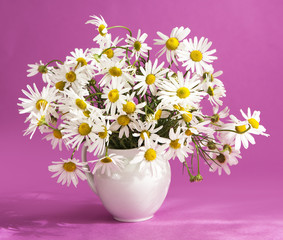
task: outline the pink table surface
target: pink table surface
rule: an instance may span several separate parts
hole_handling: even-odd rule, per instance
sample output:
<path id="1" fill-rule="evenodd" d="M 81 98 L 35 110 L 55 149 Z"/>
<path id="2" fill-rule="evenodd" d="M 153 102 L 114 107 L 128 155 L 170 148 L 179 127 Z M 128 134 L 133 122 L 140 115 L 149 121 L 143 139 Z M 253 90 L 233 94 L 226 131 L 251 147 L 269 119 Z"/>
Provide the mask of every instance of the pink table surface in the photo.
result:
<path id="1" fill-rule="evenodd" d="M 116 239 L 165 239 L 194 240 L 201 239 L 214 240 L 239 239 L 248 240 L 252 239 L 263 240 L 282 240 L 283 233 L 282 200 L 277 192 L 255 189 L 224 189 L 220 187 L 214 189 L 198 186 L 198 191 L 195 187 L 191 192 L 190 187 L 185 191 L 172 194 L 168 196 L 160 210 L 156 213 L 153 219 L 144 222 L 134 223 L 122 223 L 115 221 L 102 205 L 99 199 L 90 195 L 84 199 L 66 194 L 41 192 L 36 192 L 10 195 L 0 199 L 0 240 L 47 239 L 105 239 L 109 240 Z"/>
<path id="2" fill-rule="evenodd" d="M 155 0 L 147 1 L 125 0 L 114 1 L 108 0 L 54 0 L 44 1 L 0 0 L 0 7 L 0 127 L 0 240 L 65 239 L 101 239 L 105 240 L 118 239 L 131 239 L 226 240 L 242 239 L 247 240 L 283 240 L 283 173 L 282 140 L 282 120 L 283 116 L 282 99 L 283 82 L 282 78 L 283 0 L 239 0 L 235 1 L 221 0 Z M 131 224 L 115 222 L 101 204 L 99 199 L 93 195 L 85 182 L 80 182 L 78 188 L 61 186 L 51 176 L 47 169 L 51 162 L 70 157 L 71 153 L 66 151 L 52 151 L 50 143 L 42 140 L 42 136 L 37 133 L 31 141 L 21 135 L 28 125 L 23 123 L 26 117 L 18 114 L 18 98 L 23 96 L 20 89 L 26 89 L 26 85 L 35 82 L 42 88 L 40 77 L 26 78 L 27 64 L 58 58 L 62 60 L 76 48 L 89 48 L 94 46 L 92 39 L 95 33 L 93 26 L 83 24 L 94 14 L 103 16 L 109 25 L 124 25 L 130 27 L 135 35 L 140 28 L 149 35 L 147 43 L 157 51 L 159 48 L 153 45 L 153 39 L 157 38 L 156 31 L 169 35 L 172 28 L 178 26 L 188 27 L 192 30 L 190 36 L 207 37 L 212 41 L 218 58 L 214 65 L 216 71 L 223 70 L 223 81 L 227 91 L 227 96 L 224 100 L 224 107 L 229 106 L 233 114 L 240 118 L 239 108 L 245 110 L 250 107 L 261 111 L 261 123 L 266 127 L 270 137 L 256 137 L 256 145 L 242 151 L 242 158 L 238 165 L 231 168 L 231 175 L 218 177 L 216 173 L 209 173 L 206 165 L 201 163 L 201 171 L 205 180 L 200 183 L 190 184 L 186 174 L 182 175 L 182 168 L 177 161 L 172 162 L 172 181 L 168 195 L 164 203 L 153 219 L 145 222 Z M 125 37 L 125 30 L 113 29 L 113 35 L 121 34 Z"/>

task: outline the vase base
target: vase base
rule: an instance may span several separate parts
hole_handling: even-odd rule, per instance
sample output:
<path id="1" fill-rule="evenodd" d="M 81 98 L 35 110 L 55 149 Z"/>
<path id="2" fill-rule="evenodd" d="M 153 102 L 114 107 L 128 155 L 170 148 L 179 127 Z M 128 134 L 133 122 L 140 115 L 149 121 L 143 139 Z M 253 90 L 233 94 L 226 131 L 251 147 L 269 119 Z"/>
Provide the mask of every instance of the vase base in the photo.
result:
<path id="1" fill-rule="evenodd" d="M 116 217 L 113 217 L 114 219 L 120 222 L 139 222 L 148 220 L 152 218 L 153 218 L 153 214 L 152 216 L 144 218 L 134 219 L 124 219 Z"/>

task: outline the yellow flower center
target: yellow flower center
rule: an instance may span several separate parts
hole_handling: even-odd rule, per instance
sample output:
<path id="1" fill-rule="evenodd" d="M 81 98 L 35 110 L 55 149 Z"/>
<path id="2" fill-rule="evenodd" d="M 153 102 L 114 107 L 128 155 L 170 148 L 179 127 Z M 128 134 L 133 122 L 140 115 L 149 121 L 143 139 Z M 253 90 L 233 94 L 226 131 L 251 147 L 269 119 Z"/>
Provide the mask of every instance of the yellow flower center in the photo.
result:
<path id="1" fill-rule="evenodd" d="M 87 65 L 87 63 L 86 59 L 85 59 L 81 57 L 77 58 L 77 60 L 78 64 L 82 64 L 80 65 L 83 66 Z"/>
<path id="2" fill-rule="evenodd" d="M 107 34 L 102 32 L 105 28 L 106 27 L 102 24 L 101 24 L 98 29 L 99 32 L 101 36 L 105 36 Z"/>
<path id="3" fill-rule="evenodd" d="M 137 51 L 139 51 L 141 48 L 141 43 L 139 41 L 135 41 L 134 45 L 134 49 Z"/>
<path id="4" fill-rule="evenodd" d="M 214 89 L 210 86 L 209 85 L 207 92 L 210 96 L 214 96 Z"/>
<path id="5" fill-rule="evenodd" d="M 112 103 L 116 102 L 119 98 L 119 91 L 116 89 L 111 90 L 108 94 L 108 98 Z"/>
<path id="6" fill-rule="evenodd" d="M 233 153 L 232 152 L 232 148 L 229 144 L 225 144 L 223 147 L 224 152 L 225 151 L 229 151 L 229 154 Z"/>
<path id="7" fill-rule="evenodd" d="M 76 73 L 72 71 L 71 71 L 67 73 L 66 72 L 65 78 L 66 76 L 67 81 L 72 82 L 74 82 L 76 79 Z"/>
<path id="8" fill-rule="evenodd" d="M 122 74 L 122 73 L 121 69 L 116 67 L 113 67 L 109 69 L 109 74 L 112 76 L 116 77 L 120 77 Z"/>
<path id="9" fill-rule="evenodd" d="M 241 133 L 245 132 L 246 130 L 246 126 L 244 125 L 240 125 L 242 126 L 236 126 L 235 128 L 236 132 Z"/>
<path id="10" fill-rule="evenodd" d="M 189 123 L 192 119 L 192 113 L 191 113 L 188 111 L 185 112 L 187 113 L 182 114 L 182 117 L 185 122 Z"/>
<path id="11" fill-rule="evenodd" d="M 146 130 L 144 130 L 140 133 L 140 137 L 144 140 L 145 140 L 144 133 L 146 133 L 149 139 L 150 135 L 150 132 Z"/>
<path id="12" fill-rule="evenodd" d="M 221 153 L 215 158 L 217 159 L 219 163 L 223 164 L 226 160 L 226 157 L 222 154 Z"/>
<path id="13" fill-rule="evenodd" d="M 150 85 L 154 83 L 156 79 L 155 75 L 151 74 L 150 74 L 146 76 L 146 81 L 145 79 L 146 83 L 146 84 Z"/>
<path id="14" fill-rule="evenodd" d="M 169 38 L 166 42 L 166 46 L 168 50 L 176 50 L 178 48 L 179 44 L 179 42 L 177 38 L 173 37 L 171 38 Z"/>
<path id="15" fill-rule="evenodd" d="M 77 107 L 78 107 L 82 110 L 85 110 L 87 106 L 87 105 L 84 101 L 80 99 L 76 99 L 76 103 Z"/>
<path id="16" fill-rule="evenodd" d="M 119 125 L 124 126 L 128 125 L 130 121 L 130 118 L 126 115 L 122 115 L 118 117 L 117 120 Z"/>
<path id="17" fill-rule="evenodd" d="M 76 169 L 76 164 L 72 162 L 65 162 L 63 165 L 63 169 L 68 172 L 74 172 Z"/>
<path id="18" fill-rule="evenodd" d="M 106 50 L 103 54 L 106 54 L 109 59 L 113 58 L 114 54 L 114 51 L 111 49 Z"/>
<path id="19" fill-rule="evenodd" d="M 113 160 L 109 157 L 107 157 L 103 158 L 102 160 L 99 160 L 103 163 L 111 163 L 112 161 Z"/>
<path id="20" fill-rule="evenodd" d="M 249 118 L 251 119 L 248 119 L 248 121 L 251 125 L 252 127 L 258 129 L 259 125 L 259 122 L 253 118 Z"/>
<path id="21" fill-rule="evenodd" d="M 171 148 L 175 149 L 179 149 L 181 146 L 180 142 L 179 144 L 179 139 L 175 139 L 177 140 L 171 140 L 170 145 Z"/>
<path id="22" fill-rule="evenodd" d="M 53 136 L 58 139 L 62 139 L 62 134 L 60 130 L 56 129 L 54 129 L 53 132 Z"/>
<path id="23" fill-rule="evenodd" d="M 80 134 L 84 136 L 87 135 L 91 132 L 91 129 L 89 125 L 87 124 L 89 123 L 81 123 L 79 127 L 78 128 L 79 135 Z"/>
<path id="24" fill-rule="evenodd" d="M 147 161 L 152 161 L 156 159 L 156 151 L 153 149 L 152 148 L 148 149 L 145 153 L 144 156 Z"/>
<path id="25" fill-rule="evenodd" d="M 128 100 L 126 104 L 123 104 L 123 112 L 124 110 L 127 114 L 131 114 L 135 112 L 136 108 L 136 106 L 134 102 L 130 102 Z"/>
<path id="26" fill-rule="evenodd" d="M 160 109 L 159 108 L 155 114 L 154 120 L 155 118 L 155 120 L 159 120 L 160 119 L 162 114 L 162 110 Z"/>
<path id="27" fill-rule="evenodd" d="M 190 94 L 190 90 L 189 89 L 185 87 L 182 87 L 177 90 L 177 95 L 178 97 L 184 99 L 182 98 L 187 98 Z"/>
<path id="28" fill-rule="evenodd" d="M 36 109 L 39 110 L 42 108 L 44 111 L 48 103 L 47 101 L 43 99 L 39 99 L 36 103 Z"/>
<path id="29" fill-rule="evenodd" d="M 107 129 L 104 125 L 104 132 L 99 132 L 98 134 L 100 138 L 105 139 L 107 136 Z"/>
<path id="30" fill-rule="evenodd" d="M 84 112 L 83 110 L 83 114 L 88 118 L 90 117 L 90 111 L 89 110 L 85 110 Z"/>
<path id="31" fill-rule="evenodd" d="M 198 62 L 200 62 L 201 61 L 203 57 L 201 52 L 199 50 L 195 50 L 190 53 L 190 57 L 193 61 Z"/>
<path id="32" fill-rule="evenodd" d="M 65 86 L 66 82 L 62 81 L 60 81 L 55 84 L 55 88 L 61 91 L 63 91 Z"/>
<path id="33" fill-rule="evenodd" d="M 189 136 L 193 135 L 193 134 L 190 129 L 187 129 L 185 132 L 186 135 Z"/>

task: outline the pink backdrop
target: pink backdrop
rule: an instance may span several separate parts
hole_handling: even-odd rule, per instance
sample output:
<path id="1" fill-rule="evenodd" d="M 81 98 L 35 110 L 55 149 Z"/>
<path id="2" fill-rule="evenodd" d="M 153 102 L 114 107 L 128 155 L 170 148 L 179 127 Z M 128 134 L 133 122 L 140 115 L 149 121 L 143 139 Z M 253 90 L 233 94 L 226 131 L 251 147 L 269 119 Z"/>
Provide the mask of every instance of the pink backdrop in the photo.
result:
<path id="1" fill-rule="evenodd" d="M 283 159 L 281 151 L 282 147 L 282 43 L 283 31 L 281 26 L 283 2 L 279 0 L 244 0 L 232 1 L 222 0 L 132 1 L 89 0 L 73 1 L 0 0 L 1 34 L 0 43 L 1 115 L 0 221 L 0 239 L 31 239 L 40 237 L 44 239 L 61 239 L 65 238 L 78 239 L 120 239 L 141 238 L 153 239 L 178 237 L 180 239 L 249 239 L 255 235 L 259 239 L 283 239 L 283 231 L 282 202 L 283 198 L 282 185 Z M 70 152 L 52 151 L 50 143 L 41 140 L 42 136 L 38 133 L 32 140 L 21 135 L 27 126 L 24 122 L 25 116 L 19 115 L 17 105 L 18 97 L 24 97 L 20 89 L 25 89 L 27 84 L 40 83 L 40 77 L 26 78 L 27 64 L 41 60 L 62 59 L 75 48 L 87 48 L 93 46 L 94 28 L 84 23 L 94 14 L 103 16 L 109 25 L 127 25 L 136 35 L 138 28 L 149 34 L 148 43 L 152 46 L 158 30 L 168 35 L 173 27 L 182 26 L 191 28 L 191 36 L 206 37 L 213 42 L 213 47 L 217 49 L 218 60 L 214 64 L 216 70 L 224 70 L 222 79 L 227 91 L 227 96 L 224 100 L 224 106 L 228 105 L 232 113 L 239 117 L 241 107 L 245 112 L 248 107 L 262 111 L 261 121 L 271 136 L 267 138 L 260 136 L 256 138 L 256 145 L 242 151 L 243 158 L 237 166 L 232 167 L 230 176 L 209 173 L 206 165 L 202 164 L 203 182 L 191 184 L 187 175 L 182 175 L 182 168 L 178 161 L 172 162 L 172 181 L 167 199 L 155 218 L 147 222 L 134 224 L 121 224 L 114 222 L 98 200 L 91 192 L 86 182 L 80 182 L 77 189 L 56 184 L 47 169 L 50 162 L 70 156 Z M 114 35 L 125 31 L 113 30 Z"/>

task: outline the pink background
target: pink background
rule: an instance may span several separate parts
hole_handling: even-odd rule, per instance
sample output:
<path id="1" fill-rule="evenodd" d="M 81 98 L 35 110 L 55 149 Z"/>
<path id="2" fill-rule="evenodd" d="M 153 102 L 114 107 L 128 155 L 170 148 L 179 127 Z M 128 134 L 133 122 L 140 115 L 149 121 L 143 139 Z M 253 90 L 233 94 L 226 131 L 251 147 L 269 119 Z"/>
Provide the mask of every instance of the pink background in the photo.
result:
<path id="1" fill-rule="evenodd" d="M 0 56 L 1 102 L 0 106 L 1 116 L 0 219 L 0 239 L 136 239 L 214 239 L 275 239 L 283 239 L 283 198 L 282 183 L 283 178 L 282 135 L 282 39 L 283 35 L 282 24 L 283 1 L 277 0 L 244 0 L 232 1 L 222 0 L 130 1 L 72 1 L 0 0 L 1 33 Z M 224 70 L 222 79 L 227 91 L 227 96 L 224 100 L 224 106 L 229 105 L 232 113 L 239 117 L 241 107 L 245 112 L 248 107 L 262 111 L 261 122 L 271 136 L 267 138 L 260 136 L 256 138 L 257 144 L 242 152 L 243 158 L 237 166 L 231 167 L 231 176 L 209 173 L 206 165 L 202 164 L 203 182 L 191 184 L 187 175 L 182 173 L 182 168 L 178 161 L 171 162 L 172 170 L 172 181 L 168 195 L 162 207 L 151 221 L 133 224 L 122 224 L 114 221 L 88 187 L 86 182 L 80 182 L 77 189 L 56 184 L 47 168 L 51 161 L 69 157 L 71 152 L 52 151 L 50 143 L 41 140 L 42 136 L 38 133 L 32 140 L 21 135 L 27 126 L 24 122 L 25 116 L 18 115 L 17 98 L 23 96 L 20 89 L 26 89 L 26 85 L 35 82 L 40 86 L 40 77 L 26 78 L 27 64 L 41 61 L 46 62 L 52 59 L 63 59 L 75 48 L 86 48 L 94 46 L 92 40 L 95 33 L 93 26 L 83 24 L 94 14 L 103 16 L 109 25 L 127 25 L 136 35 L 138 28 L 149 34 L 148 43 L 153 47 L 153 39 L 157 37 L 156 30 L 168 35 L 173 27 L 182 26 L 191 28 L 190 36 L 207 37 L 213 42 L 213 47 L 217 49 L 218 60 L 214 64 L 216 70 Z M 124 34 L 125 31 L 113 30 L 113 34 Z"/>

